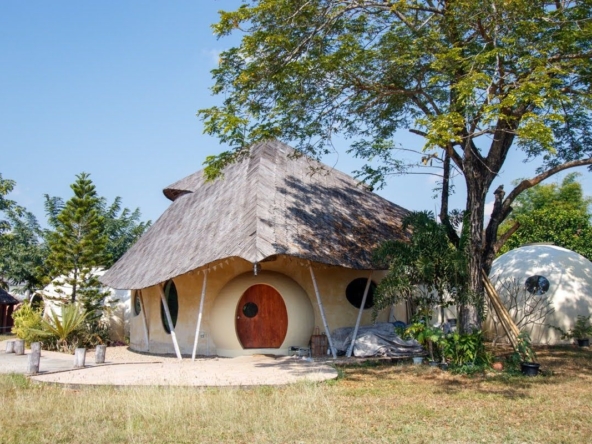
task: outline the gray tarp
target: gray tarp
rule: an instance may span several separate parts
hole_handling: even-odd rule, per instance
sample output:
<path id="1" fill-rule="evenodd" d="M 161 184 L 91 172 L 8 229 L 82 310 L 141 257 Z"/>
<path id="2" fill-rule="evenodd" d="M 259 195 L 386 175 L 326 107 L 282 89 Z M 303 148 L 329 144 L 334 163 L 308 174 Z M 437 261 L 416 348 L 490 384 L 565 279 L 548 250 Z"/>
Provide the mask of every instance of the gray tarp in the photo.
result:
<path id="1" fill-rule="evenodd" d="M 357 338 L 354 344 L 353 355 L 357 357 L 370 357 L 374 356 L 401 357 L 419 355 L 425 354 L 425 351 L 417 341 L 413 340 L 406 341 L 400 338 L 395 332 L 393 324 L 389 323 L 379 323 L 372 325 L 359 327 L 357 334 Z M 345 327 L 337 329 L 332 332 L 332 337 L 333 343 L 339 354 L 344 354 L 347 350 L 352 340 L 354 327 Z"/>

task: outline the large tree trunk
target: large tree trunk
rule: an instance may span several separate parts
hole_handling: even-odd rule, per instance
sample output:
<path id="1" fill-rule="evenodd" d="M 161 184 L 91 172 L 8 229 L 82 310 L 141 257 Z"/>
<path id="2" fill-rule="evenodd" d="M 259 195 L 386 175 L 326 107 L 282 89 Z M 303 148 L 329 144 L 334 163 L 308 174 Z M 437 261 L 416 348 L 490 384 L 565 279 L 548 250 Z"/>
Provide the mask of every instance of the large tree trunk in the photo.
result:
<path id="1" fill-rule="evenodd" d="M 484 264 L 484 235 L 483 231 L 485 198 L 488 188 L 489 179 L 484 171 L 472 164 L 472 168 L 465 168 L 465 177 L 467 189 L 467 201 L 466 208 L 468 212 L 469 235 L 468 256 L 470 300 L 460 304 L 460 326 L 461 332 L 469 333 L 475 328 L 480 329 L 484 287 L 481 275 L 481 270 Z"/>

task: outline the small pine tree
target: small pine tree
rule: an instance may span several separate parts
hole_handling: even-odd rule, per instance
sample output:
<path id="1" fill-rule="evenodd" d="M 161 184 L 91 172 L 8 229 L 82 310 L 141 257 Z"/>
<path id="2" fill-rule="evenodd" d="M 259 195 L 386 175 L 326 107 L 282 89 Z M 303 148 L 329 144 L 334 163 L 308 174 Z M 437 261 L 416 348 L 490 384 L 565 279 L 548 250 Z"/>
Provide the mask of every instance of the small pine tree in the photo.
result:
<path id="1" fill-rule="evenodd" d="M 82 173 L 76 176 L 77 180 L 71 186 L 75 196 L 68 200 L 54 217 L 50 217 L 50 222 L 55 230 L 48 233 L 47 238 L 49 253 L 45 263 L 53 276 L 63 276 L 63 281 L 56 282 L 57 286 L 66 284 L 71 286 L 70 303 L 80 301 L 90 319 L 98 321 L 103 307 L 103 302 L 108 293 L 101 290 L 97 277 L 93 273 L 93 269 L 104 265 L 108 259 L 106 253 L 107 238 L 103 231 L 104 219 L 101 213 L 101 203 L 94 186 L 87 173 Z"/>

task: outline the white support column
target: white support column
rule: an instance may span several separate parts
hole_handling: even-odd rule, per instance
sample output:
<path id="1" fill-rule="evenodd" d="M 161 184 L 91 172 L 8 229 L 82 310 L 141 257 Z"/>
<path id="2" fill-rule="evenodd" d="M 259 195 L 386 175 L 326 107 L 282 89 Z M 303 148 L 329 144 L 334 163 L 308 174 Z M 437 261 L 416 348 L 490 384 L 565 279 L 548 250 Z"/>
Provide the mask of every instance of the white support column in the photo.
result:
<path id="1" fill-rule="evenodd" d="M 143 296 L 141 290 L 137 290 L 135 297 L 139 297 L 141 308 L 143 322 L 144 330 L 144 336 L 146 343 L 148 352 L 149 350 L 149 334 L 147 320 L 145 308 L 143 300 Z"/>
<path id="2" fill-rule="evenodd" d="M 373 271 L 371 271 L 369 276 L 367 282 L 363 295 L 362 301 L 359 310 L 355 326 L 352 337 L 352 340 L 346 354 L 347 357 L 351 357 L 355 341 L 357 337 L 357 334 L 364 308 L 366 303 L 367 297 L 372 280 Z"/>
<path id="3" fill-rule="evenodd" d="M 197 321 L 195 335 L 194 344 L 192 354 L 192 361 L 195 361 L 196 351 L 197 353 L 198 342 L 201 323 L 202 318 L 204 301 L 205 297 L 207 281 L 207 270 L 204 270 L 204 276 L 200 303 Z"/>
<path id="4" fill-rule="evenodd" d="M 170 312 L 166 299 L 163 286 L 164 285 L 160 284 L 158 286 L 165 313 L 168 323 L 172 340 L 177 358 L 182 361 L 182 356 L 179 348 Z"/>
<path id="5" fill-rule="evenodd" d="M 311 264 L 309 261 L 309 268 L 319 308 L 324 327 L 328 340 L 330 349 L 334 359 L 336 359 L 336 351 L 333 344 L 329 327 L 326 318 L 323 306 L 317 284 L 313 269 Z"/>

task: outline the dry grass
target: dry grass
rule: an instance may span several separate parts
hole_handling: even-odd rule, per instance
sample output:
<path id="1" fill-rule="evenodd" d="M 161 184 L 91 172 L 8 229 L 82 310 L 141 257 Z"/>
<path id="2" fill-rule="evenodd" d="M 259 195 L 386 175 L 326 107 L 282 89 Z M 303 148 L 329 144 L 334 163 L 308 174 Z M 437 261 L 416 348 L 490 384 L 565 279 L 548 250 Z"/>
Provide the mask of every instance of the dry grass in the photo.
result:
<path id="1" fill-rule="evenodd" d="M 343 369 L 343 376 L 335 382 L 319 384 L 301 384 L 280 388 L 263 387 L 252 389 L 130 388 L 124 389 L 102 388 L 74 390 L 53 386 L 31 384 L 21 376 L 0 376 L 0 385 L 4 414 L 0 420 L 0 443 L 61 443 L 166 442 L 177 443 L 210 442 L 539 442 L 589 442 L 592 431 L 592 352 L 573 348 L 539 350 L 539 360 L 548 375 L 534 378 L 517 377 L 494 373 L 469 377 L 457 376 L 435 369 L 405 365 L 368 365 Z"/>

